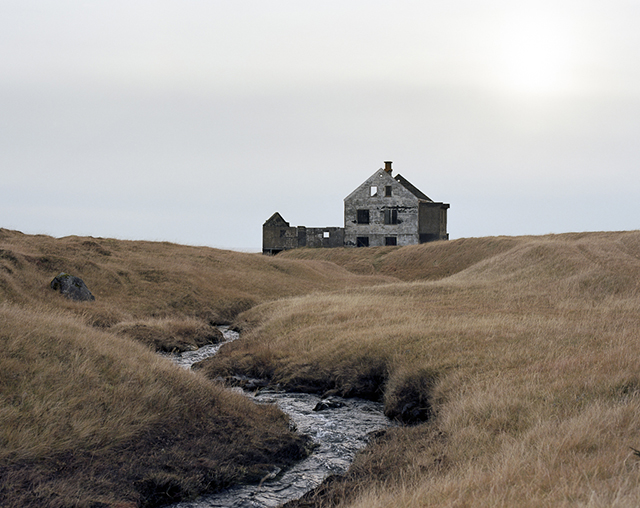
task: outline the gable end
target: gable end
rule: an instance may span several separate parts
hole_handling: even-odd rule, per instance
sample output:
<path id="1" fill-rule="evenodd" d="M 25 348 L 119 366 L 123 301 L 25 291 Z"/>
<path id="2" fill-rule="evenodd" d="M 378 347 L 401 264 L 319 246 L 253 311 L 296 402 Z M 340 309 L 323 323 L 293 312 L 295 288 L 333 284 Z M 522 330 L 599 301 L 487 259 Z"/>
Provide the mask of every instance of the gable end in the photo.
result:
<path id="1" fill-rule="evenodd" d="M 288 222 L 284 220 L 282 216 L 277 212 L 275 212 L 263 225 L 263 227 L 289 227 L 290 225 Z"/>

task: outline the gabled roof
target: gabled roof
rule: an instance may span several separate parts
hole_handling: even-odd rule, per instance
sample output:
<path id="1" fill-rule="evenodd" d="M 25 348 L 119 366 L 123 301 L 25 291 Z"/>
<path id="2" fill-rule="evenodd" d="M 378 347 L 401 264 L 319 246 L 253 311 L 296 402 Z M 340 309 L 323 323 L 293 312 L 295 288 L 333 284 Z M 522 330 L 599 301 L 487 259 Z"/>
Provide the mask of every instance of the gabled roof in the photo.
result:
<path id="1" fill-rule="evenodd" d="M 384 184 L 384 180 L 377 180 L 376 177 L 378 175 L 388 179 L 393 180 L 393 177 L 388 174 L 384 169 L 380 168 L 372 175 L 360 185 L 349 194 L 344 200 L 345 201 L 349 200 L 365 186 L 371 183 L 376 178 L 375 186 L 376 185 Z"/>
<path id="2" fill-rule="evenodd" d="M 393 178 L 398 182 L 410 192 L 419 199 L 428 201 L 433 202 L 432 200 L 407 180 L 399 174 Z"/>
<path id="3" fill-rule="evenodd" d="M 394 180 L 404 187 L 407 191 L 419 200 L 434 203 L 434 201 L 412 184 L 402 176 L 399 174 L 394 177 L 388 172 L 382 168 L 381 168 L 370 177 L 345 198 L 345 201 L 349 200 L 354 195 L 362 189 L 362 187 L 372 183 L 372 180 L 375 180 L 374 185 L 384 184 L 384 180 L 379 180 L 375 177 L 379 176 L 387 178 L 390 180 Z"/>
<path id="4" fill-rule="evenodd" d="M 263 226 L 280 227 L 289 227 L 290 225 L 289 223 L 285 221 L 281 215 L 277 212 L 276 212 L 263 224 Z"/>

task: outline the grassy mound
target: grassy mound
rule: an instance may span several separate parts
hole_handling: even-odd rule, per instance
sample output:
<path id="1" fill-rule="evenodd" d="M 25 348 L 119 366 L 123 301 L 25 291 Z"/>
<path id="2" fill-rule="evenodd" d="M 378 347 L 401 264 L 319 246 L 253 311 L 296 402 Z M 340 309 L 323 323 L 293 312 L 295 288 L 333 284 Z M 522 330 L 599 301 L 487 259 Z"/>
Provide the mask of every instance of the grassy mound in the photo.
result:
<path id="1" fill-rule="evenodd" d="M 384 276 L 361 277 L 329 262 L 288 260 L 202 247 L 191 247 L 162 242 L 138 242 L 86 237 L 69 237 L 58 239 L 42 235 L 32 236 L 0 228 L 0 300 L 31 306 L 45 306 L 53 312 L 65 312 L 81 315 L 86 325 L 107 329 L 126 322 L 119 330 L 150 342 L 134 327 L 162 329 L 153 343 L 161 350 L 191 348 L 203 339 L 202 326 L 230 323 L 239 313 L 259 303 L 287 296 L 376 284 L 391 280 Z M 82 278 L 96 298 L 95 302 L 79 304 L 53 292 L 49 284 L 62 271 Z M 194 320 L 200 321 L 200 328 L 193 324 Z M 167 319 L 174 323 L 167 327 Z"/>
<path id="2" fill-rule="evenodd" d="M 334 264 L 320 261 L 297 261 L 173 244 L 73 237 L 58 239 L 0 229 L 0 507 L 105 507 L 154 506 L 240 482 L 260 480 L 275 465 L 285 465 L 305 454 L 306 441 L 290 432 L 287 419 L 277 409 L 252 405 L 239 395 L 227 392 L 202 376 L 181 370 L 151 351 L 155 350 L 184 350 L 220 340 L 218 331 L 211 325 L 227 322 L 257 303 L 291 295 L 376 284 L 390 279 L 381 276 L 359 277 Z M 61 271 L 81 277 L 97 299 L 93 302 L 72 302 L 50 288 L 50 281 Z"/>
<path id="3" fill-rule="evenodd" d="M 277 256 L 283 259 L 296 259 L 314 261 L 322 260 L 334 263 L 354 273 L 362 275 L 381 274 L 392 276 L 405 281 L 428 280 L 438 280 L 464 270 L 486 259 L 491 258 L 514 247 L 520 240 L 510 237 L 489 237 L 462 239 L 445 242 L 428 243 L 400 248 L 394 247 L 379 247 L 364 249 L 300 249 L 285 251 Z"/>
<path id="4" fill-rule="evenodd" d="M 273 258 L 170 244 L 72 237 L 56 239 L 0 230 L 0 357 L 0 506 L 150 506 L 235 482 L 260 478 L 272 464 L 283 464 L 304 453 L 305 443 L 290 433 L 285 418 L 273 408 L 255 408 L 196 373 L 182 371 L 152 353 L 153 349 L 191 348 L 205 341 L 216 341 L 210 325 L 234 320 L 243 330 L 243 340 L 231 343 L 201 368 L 207 376 L 242 374 L 267 378 L 288 388 L 382 399 L 388 414 L 415 423 L 388 431 L 359 456 L 350 473 L 306 497 L 299 506 L 611 506 L 640 505 L 640 461 L 631 448 L 640 449 L 640 313 L 640 232 L 592 233 L 510 238 L 475 238 L 400 248 L 301 250 L 284 253 Z M 49 289 L 50 280 L 62 270 L 83 278 L 97 299 L 90 303 L 71 302 Z"/>
<path id="5" fill-rule="evenodd" d="M 640 463 L 630 447 L 640 448 L 640 313 L 640 232 L 574 234 L 502 239 L 471 239 L 398 249 L 354 249 L 357 260 L 370 259 L 373 273 L 402 273 L 407 282 L 285 299 L 260 305 L 242 314 L 239 321 L 246 331 L 243 339 L 203 366 L 209 376 L 238 372 L 267 376 L 275 383 L 319 391 L 371 395 L 370 382 L 379 379 L 378 393 L 392 416 L 413 400 L 408 414 L 430 418 L 416 427 L 397 429 L 359 458 L 352 477 L 321 496 L 317 506 L 330 505 L 330 500 L 349 496 L 351 506 L 558 506 L 579 504 L 593 506 L 636 506 L 640 501 Z M 347 256 L 348 251 L 316 251 L 321 258 Z M 407 266 L 405 260 L 419 254 L 420 261 Z M 315 257 L 315 252 L 305 251 L 290 256 Z"/>
<path id="6" fill-rule="evenodd" d="M 226 391 L 198 375 L 178 368 L 135 342 L 100 331 L 88 329 L 79 319 L 5 305 L 0 306 L 0 387 L 0 505 L 6 507 L 45 506 L 116 506 L 119 502 L 134 506 L 153 506 L 214 490 L 239 481 L 258 481 L 275 463 L 288 464 L 304 455 L 306 442 L 289 431 L 287 419 L 274 408 L 254 405 L 240 395 Z"/>

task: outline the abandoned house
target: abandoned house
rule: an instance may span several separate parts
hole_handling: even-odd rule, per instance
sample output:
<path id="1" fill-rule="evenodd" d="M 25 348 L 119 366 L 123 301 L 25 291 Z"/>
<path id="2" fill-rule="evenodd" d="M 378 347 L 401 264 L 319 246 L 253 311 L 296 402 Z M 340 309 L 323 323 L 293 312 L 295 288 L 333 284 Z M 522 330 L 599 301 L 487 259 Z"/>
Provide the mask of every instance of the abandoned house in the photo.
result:
<path id="1" fill-rule="evenodd" d="M 447 210 L 450 205 L 442 202 L 435 202 L 400 175 L 392 176 L 392 162 L 386 160 L 385 167 L 378 170 L 344 199 L 344 227 L 309 228 L 302 226 L 292 227 L 277 211 L 263 225 L 263 254 L 276 254 L 280 251 L 302 247 L 321 248 L 346 247 L 391 246 L 402 246 L 448 239 L 447 226 Z"/>

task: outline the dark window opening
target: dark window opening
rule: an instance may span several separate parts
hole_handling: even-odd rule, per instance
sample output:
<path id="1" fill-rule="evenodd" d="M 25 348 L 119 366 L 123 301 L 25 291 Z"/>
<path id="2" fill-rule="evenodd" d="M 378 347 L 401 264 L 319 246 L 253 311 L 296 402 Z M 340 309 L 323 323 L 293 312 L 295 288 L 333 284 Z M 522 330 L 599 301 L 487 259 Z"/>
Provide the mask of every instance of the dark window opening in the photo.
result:
<path id="1" fill-rule="evenodd" d="M 281 238 L 285 237 L 286 233 L 286 230 L 281 229 L 280 232 L 280 238 Z"/>
<path id="2" fill-rule="evenodd" d="M 385 197 L 391 197 L 392 195 L 392 186 L 385 186 Z"/>
<path id="3" fill-rule="evenodd" d="M 397 237 L 385 237 L 385 245 L 388 246 L 396 246 L 397 244 Z"/>
<path id="4" fill-rule="evenodd" d="M 370 210 L 367 209 L 363 210 L 357 210 L 357 223 L 360 224 L 369 224 L 369 211 Z"/>
<path id="5" fill-rule="evenodd" d="M 356 247 L 368 247 L 369 245 L 369 238 L 367 237 L 357 237 Z"/>
<path id="6" fill-rule="evenodd" d="M 387 209 L 389 210 L 384 210 L 384 223 L 387 224 L 398 224 L 398 211 L 395 209 Z"/>

